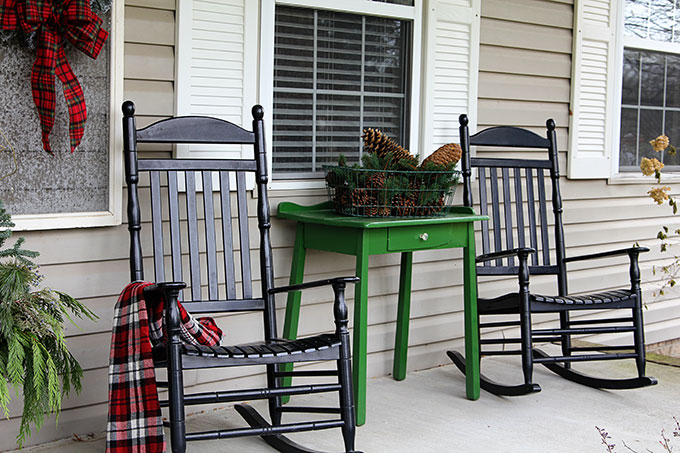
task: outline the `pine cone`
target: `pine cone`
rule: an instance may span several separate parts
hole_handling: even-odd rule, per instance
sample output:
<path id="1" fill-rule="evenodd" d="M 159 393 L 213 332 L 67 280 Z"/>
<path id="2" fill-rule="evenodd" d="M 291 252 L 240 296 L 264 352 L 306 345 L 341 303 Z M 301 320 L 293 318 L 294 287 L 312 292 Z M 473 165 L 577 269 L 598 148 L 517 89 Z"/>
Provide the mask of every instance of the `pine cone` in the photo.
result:
<path id="1" fill-rule="evenodd" d="M 373 217 L 377 216 L 379 212 L 379 208 L 376 203 L 378 202 L 373 198 L 368 199 L 368 204 L 364 207 L 363 211 L 363 215 L 371 217 Z"/>
<path id="2" fill-rule="evenodd" d="M 382 206 L 380 207 L 379 207 L 377 212 L 377 216 L 382 217 L 389 217 L 391 214 L 391 210 L 389 206 Z"/>
<path id="3" fill-rule="evenodd" d="M 353 210 L 360 214 L 363 209 L 368 203 L 369 196 L 365 189 L 353 189 L 350 195 L 351 205 Z"/>
<path id="4" fill-rule="evenodd" d="M 423 168 L 427 163 L 431 162 L 442 166 L 446 166 L 457 163 L 460 159 L 462 155 L 462 151 L 459 145 L 454 143 L 450 143 L 442 146 L 424 160 L 420 167 Z"/>
<path id="5" fill-rule="evenodd" d="M 392 199 L 392 203 L 393 209 L 397 216 L 404 217 L 413 215 L 415 211 L 415 203 L 411 197 L 403 196 L 405 195 L 398 194 Z"/>
<path id="6" fill-rule="evenodd" d="M 384 189 L 385 179 L 386 176 L 384 172 L 371 172 L 370 176 L 366 179 L 366 188 L 373 189 Z"/>
<path id="7" fill-rule="evenodd" d="M 426 216 L 431 216 L 441 211 L 444 206 L 444 195 L 442 195 L 436 202 L 429 206 L 425 206 L 421 208 L 421 215 Z"/>
<path id="8" fill-rule="evenodd" d="M 414 170 L 417 166 L 417 159 L 406 150 L 378 129 L 369 128 L 363 130 L 364 151 L 376 154 L 382 159 L 387 159 L 399 163 L 403 161 L 403 166 Z"/>
<path id="9" fill-rule="evenodd" d="M 346 188 L 342 187 L 338 187 L 335 191 L 334 196 L 334 205 L 336 212 L 343 213 L 345 212 L 350 204 L 349 201 L 350 201 L 349 192 Z"/>

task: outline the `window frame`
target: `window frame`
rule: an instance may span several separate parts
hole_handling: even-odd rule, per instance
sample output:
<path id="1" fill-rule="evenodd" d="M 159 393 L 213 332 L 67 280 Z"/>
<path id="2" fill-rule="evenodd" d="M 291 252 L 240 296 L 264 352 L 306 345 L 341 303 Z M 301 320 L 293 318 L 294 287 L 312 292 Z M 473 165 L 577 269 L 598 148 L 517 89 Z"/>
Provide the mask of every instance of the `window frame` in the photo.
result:
<path id="1" fill-rule="evenodd" d="M 616 151 L 612 153 L 611 165 L 612 173 L 608 183 L 649 183 L 649 178 L 638 172 L 628 171 L 620 172 L 620 155 L 621 113 L 622 109 L 623 71 L 624 49 L 631 49 L 675 54 L 680 56 L 680 43 L 665 42 L 631 36 L 625 36 L 625 0 L 623 0 L 622 5 L 617 12 L 616 33 L 616 75 L 614 95 L 615 103 L 614 110 L 616 114 L 612 129 L 613 138 L 617 146 Z M 669 182 L 680 182 L 680 170 L 670 170 L 664 173 L 664 181 Z"/>
<path id="2" fill-rule="evenodd" d="M 383 17 L 412 21 L 412 57 L 409 62 L 410 80 L 407 115 L 406 121 L 409 126 L 409 139 L 407 149 L 418 149 L 420 133 L 422 42 L 422 1 L 416 1 L 414 6 L 410 6 L 361 0 L 342 0 L 341 7 L 323 0 L 263 0 L 261 5 L 260 50 L 260 102 L 264 105 L 273 106 L 274 90 L 274 53 L 275 9 L 277 5 L 284 5 Z M 310 179 L 274 179 L 270 177 L 269 187 L 274 190 L 285 189 L 323 188 L 326 184 L 322 178 Z M 272 123 L 273 117 L 271 109 L 265 109 L 266 133 L 265 139 L 270 149 L 273 138 Z M 272 169 L 273 153 L 269 152 L 267 156 L 269 169 Z"/>
<path id="3" fill-rule="evenodd" d="M 103 211 L 87 212 L 13 215 L 12 220 L 15 224 L 14 230 L 19 231 L 66 229 L 89 227 L 114 226 L 122 224 L 123 201 L 123 176 L 122 135 L 122 117 L 121 106 L 123 101 L 124 49 L 124 1 L 113 1 L 110 9 L 111 19 L 111 24 L 109 32 L 110 57 L 109 62 L 110 93 L 109 100 L 109 136 L 108 141 L 109 163 L 109 192 L 108 209 Z"/>

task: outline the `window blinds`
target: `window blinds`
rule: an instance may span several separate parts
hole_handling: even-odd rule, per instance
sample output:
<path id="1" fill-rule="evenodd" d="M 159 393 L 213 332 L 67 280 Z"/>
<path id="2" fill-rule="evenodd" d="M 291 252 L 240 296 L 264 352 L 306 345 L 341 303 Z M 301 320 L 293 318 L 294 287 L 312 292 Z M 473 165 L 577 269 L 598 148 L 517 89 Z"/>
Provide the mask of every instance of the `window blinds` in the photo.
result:
<path id="1" fill-rule="evenodd" d="M 379 128 L 401 143 L 407 143 L 408 133 L 405 123 L 407 108 L 407 47 L 409 40 L 408 21 L 278 5 L 276 9 L 275 20 L 273 135 L 273 174 L 275 178 L 308 178 L 322 176 L 322 165 L 337 163 L 339 155 L 345 155 L 349 164 L 360 161 L 361 135 L 364 127 Z"/>

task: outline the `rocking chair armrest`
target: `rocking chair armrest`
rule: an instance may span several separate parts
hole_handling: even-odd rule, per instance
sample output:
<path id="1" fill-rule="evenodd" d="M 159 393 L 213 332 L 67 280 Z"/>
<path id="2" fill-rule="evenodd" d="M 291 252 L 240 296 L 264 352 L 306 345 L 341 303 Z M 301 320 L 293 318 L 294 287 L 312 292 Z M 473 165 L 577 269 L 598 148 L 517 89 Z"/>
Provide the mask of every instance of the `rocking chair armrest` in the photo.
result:
<path id="1" fill-rule="evenodd" d="M 166 322 L 169 330 L 179 329 L 180 321 L 179 312 L 177 308 L 177 304 L 179 292 L 188 285 L 184 282 L 159 282 L 152 285 L 147 286 L 143 291 L 145 299 L 148 303 L 153 303 L 157 302 L 158 298 L 162 296 L 168 310 L 166 310 Z M 178 334 L 179 330 L 175 333 Z"/>
<path id="2" fill-rule="evenodd" d="M 517 248 L 484 254 L 477 257 L 475 261 L 478 263 L 483 262 L 499 259 L 517 256 L 520 260 L 525 259 L 529 254 L 537 252 L 534 248 L 526 247 L 520 247 L 522 248 Z"/>
<path id="3" fill-rule="evenodd" d="M 152 300 L 157 298 L 158 296 L 170 293 L 178 293 L 188 285 L 184 282 L 158 282 L 144 288 L 143 293 L 149 302 L 149 296 Z M 176 299 L 176 297 L 170 297 L 170 303 L 174 303 L 172 299 Z"/>
<path id="4" fill-rule="evenodd" d="M 576 261 L 580 261 L 593 259 L 597 259 L 615 256 L 624 255 L 628 255 L 632 258 L 642 252 L 648 252 L 650 249 L 646 247 L 629 247 L 629 248 L 613 250 L 609 251 L 591 254 L 575 256 L 566 258 L 565 257 L 563 261 L 566 263 Z"/>
<path id="5" fill-rule="evenodd" d="M 290 285 L 272 288 L 268 290 L 268 294 L 275 294 L 283 292 L 297 291 L 309 288 L 333 285 L 343 284 L 343 286 L 348 283 L 355 283 L 359 281 L 359 277 L 335 277 L 337 278 L 326 279 L 315 281 L 302 283 L 294 285 Z"/>

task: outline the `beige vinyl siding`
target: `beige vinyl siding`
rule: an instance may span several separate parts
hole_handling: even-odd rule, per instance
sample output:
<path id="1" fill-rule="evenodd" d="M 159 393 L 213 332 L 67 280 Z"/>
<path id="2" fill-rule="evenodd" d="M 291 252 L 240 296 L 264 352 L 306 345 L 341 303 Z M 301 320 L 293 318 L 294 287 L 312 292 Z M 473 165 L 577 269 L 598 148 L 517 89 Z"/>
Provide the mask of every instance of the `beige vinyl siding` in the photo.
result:
<path id="1" fill-rule="evenodd" d="M 571 54 L 572 1 L 514 0 L 511 7 L 505 0 L 482 0 L 478 128 L 504 124 L 528 127 L 543 134 L 546 117 L 556 118 L 562 174 L 566 174 Z M 69 327 L 69 344 L 84 368 L 83 393 L 66 400 L 57 427 L 51 420 L 30 440 L 30 444 L 90 432 L 99 433 L 105 429 L 110 331 L 114 304 L 118 294 L 129 279 L 127 230 L 125 226 L 25 233 L 28 248 L 38 250 L 46 285 L 68 292 L 83 301 L 100 316 L 99 322 L 83 321 L 80 329 Z M 568 255 L 628 246 L 636 241 L 654 246 L 656 232 L 661 223 L 680 225 L 644 196 L 646 185 L 611 185 L 603 180 L 569 181 L 563 177 L 564 218 Z M 174 0 L 126 0 L 125 29 L 125 98 L 135 100 L 140 126 L 174 114 L 174 81 Z M 449 362 L 444 353 L 447 348 L 463 349 L 462 282 L 461 250 L 415 252 L 409 345 L 409 370 L 428 368 Z M 368 356 L 368 378 L 391 374 L 400 256 L 394 254 L 370 257 Z M 627 265 L 624 257 L 573 266 L 570 283 L 571 291 L 594 290 L 627 283 Z M 679 301 L 668 297 L 654 302 L 647 288 L 644 293 L 650 308 L 645 311 L 648 343 L 677 337 Z M 309 334 L 332 328 L 331 294 L 326 288 L 305 291 L 301 315 L 300 334 Z M 260 369 L 215 369 L 202 374 L 187 371 L 185 378 L 198 391 L 219 388 L 214 382 L 229 379 L 227 385 L 244 386 L 264 382 Z M 272 230 L 276 284 L 287 284 L 296 225 L 274 218 Z M 309 250 L 306 265 L 305 280 L 354 273 L 354 258 Z M 229 342 L 253 341 L 251 332 L 259 330 L 261 321 L 252 315 L 234 315 L 217 318 Z M 326 200 L 324 190 L 282 190 L 269 192 L 273 212 L 281 201 L 311 204 Z M 19 424 L 20 404 L 12 403 L 12 419 L 0 421 L 0 449 L 10 449 Z M 497 294 L 515 289 L 514 278 L 492 278 L 481 285 L 480 292 Z M 651 265 L 660 263 L 656 246 L 653 252 L 643 255 L 644 281 L 651 279 Z M 532 290 L 554 292 L 553 283 L 547 279 L 534 279 Z M 450 383 L 452 391 L 464 398 L 464 380 L 461 374 Z M 167 147 L 145 147 L 142 156 L 169 155 Z M 145 264 L 150 271 L 148 224 L 144 225 Z M 277 300 L 279 326 L 283 326 L 284 295 Z M 143 187 L 140 194 L 143 205 L 148 206 L 148 192 Z M 257 201 L 249 197 L 249 210 L 254 215 Z M 252 253 L 253 269 L 256 275 L 259 255 Z M 251 238 L 257 239 L 254 217 L 251 221 Z M 347 294 L 352 309 L 354 292 L 350 287 Z M 454 203 L 461 204 L 461 189 Z"/>

